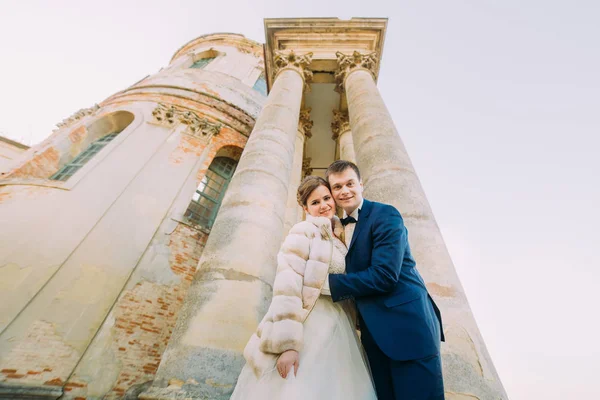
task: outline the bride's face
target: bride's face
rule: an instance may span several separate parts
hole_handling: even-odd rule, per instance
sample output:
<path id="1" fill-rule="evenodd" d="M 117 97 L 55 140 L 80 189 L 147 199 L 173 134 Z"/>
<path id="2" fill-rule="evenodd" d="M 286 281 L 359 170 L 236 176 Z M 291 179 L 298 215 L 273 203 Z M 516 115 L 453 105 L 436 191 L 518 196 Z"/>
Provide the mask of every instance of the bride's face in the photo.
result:
<path id="1" fill-rule="evenodd" d="M 313 217 L 326 217 L 332 219 L 335 212 L 335 203 L 329 189 L 325 186 L 321 185 L 314 190 L 308 197 L 304 210 Z"/>

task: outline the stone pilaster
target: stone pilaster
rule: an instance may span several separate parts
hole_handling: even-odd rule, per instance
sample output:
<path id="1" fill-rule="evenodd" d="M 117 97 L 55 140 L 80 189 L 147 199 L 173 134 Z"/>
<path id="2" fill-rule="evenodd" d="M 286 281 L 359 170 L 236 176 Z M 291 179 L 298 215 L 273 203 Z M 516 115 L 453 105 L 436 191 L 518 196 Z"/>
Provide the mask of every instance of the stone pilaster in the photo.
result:
<path id="1" fill-rule="evenodd" d="M 245 148 L 222 204 L 199 263 L 197 272 L 181 310 L 179 318 L 159 367 L 152 387 L 139 397 L 143 399 L 167 399 L 196 398 L 229 399 L 239 373 L 245 362 L 241 352 L 266 311 L 270 302 L 276 265 L 276 256 L 283 237 L 284 217 L 295 151 L 302 94 L 308 74 L 304 69 L 310 62 L 310 55 L 289 56 L 279 61 L 272 89 Z"/>
<path id="2" fill-rule="evenodd" d="M 441 309 L 447 341 L 442 347 L 446 398 L 452 400 L 467 398 L 488 399 L 508 399 L 503 388 L 479 331 L 428 201 L 400 137 L 375 83 L 376 58 L 374 54 L 363 55 L 356 52 L 350 56 L 337 52 L 339 69 L 336 75 L 339 87 L 346 92 L 353 140 L 357 163 L 362 173 L 366 198 L 394 205 L 402 214 L 409 233 L 410 244 L 419 269 L 427 283 L 427 287 Z"/>
<path id="3" fill-rule="evenodd" d="M 332 139 L 337 141 L 339 148 L 340 159 L 356 162 L 355 152 L 353 142 L 351 129 L 350 128 L 348 112 L 334 110 L 333 113 L 334 117 L 331 126 L 333 134 Z"/>

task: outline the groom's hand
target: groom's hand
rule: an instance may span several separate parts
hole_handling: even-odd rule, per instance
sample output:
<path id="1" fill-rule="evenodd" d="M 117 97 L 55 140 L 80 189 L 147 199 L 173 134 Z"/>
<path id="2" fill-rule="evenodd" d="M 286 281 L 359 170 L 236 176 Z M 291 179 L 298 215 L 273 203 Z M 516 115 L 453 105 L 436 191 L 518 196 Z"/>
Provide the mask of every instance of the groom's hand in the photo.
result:
<path id="1" fill-rule="evenodd" d="M 294 350 L 288 350 L 282 353 L 277 362 L 277 368 L 281 377 L 286 379 L 289 372 L 292 367 L 295 367 L 295 376 L 298 370 L 299 364 L 299 353 Z"/>

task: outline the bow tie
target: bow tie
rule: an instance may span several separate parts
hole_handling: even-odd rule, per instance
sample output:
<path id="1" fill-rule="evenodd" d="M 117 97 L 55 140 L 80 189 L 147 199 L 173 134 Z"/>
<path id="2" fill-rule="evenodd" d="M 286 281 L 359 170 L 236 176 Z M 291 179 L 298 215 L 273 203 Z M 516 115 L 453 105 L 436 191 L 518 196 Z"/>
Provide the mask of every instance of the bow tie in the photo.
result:
<path id="1" fill-rule="evenodd" d="M 343 226 L 345 226 L 350 223 L 357 223 L 357 221 L 354 217 L 350 216 L 348 216 L 348 217 L 340 219 L 341 222 Z"/>

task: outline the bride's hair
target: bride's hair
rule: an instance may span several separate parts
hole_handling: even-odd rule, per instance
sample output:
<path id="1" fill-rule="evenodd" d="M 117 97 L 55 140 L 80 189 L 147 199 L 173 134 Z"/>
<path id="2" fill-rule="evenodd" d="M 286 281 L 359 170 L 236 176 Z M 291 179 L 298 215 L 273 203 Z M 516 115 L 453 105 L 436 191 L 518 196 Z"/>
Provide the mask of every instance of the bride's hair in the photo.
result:
<path id="1" fill-rule="evenodd" d="M 297 201 L 300 206 L 306 206 L 307 201 L 311 193 L 320 186 L 325 186 L 331 191 L 329 183 L 324 179 L 320 177 L 316 176 L 306 176 L 299 185 L 297 193 Z"/>

